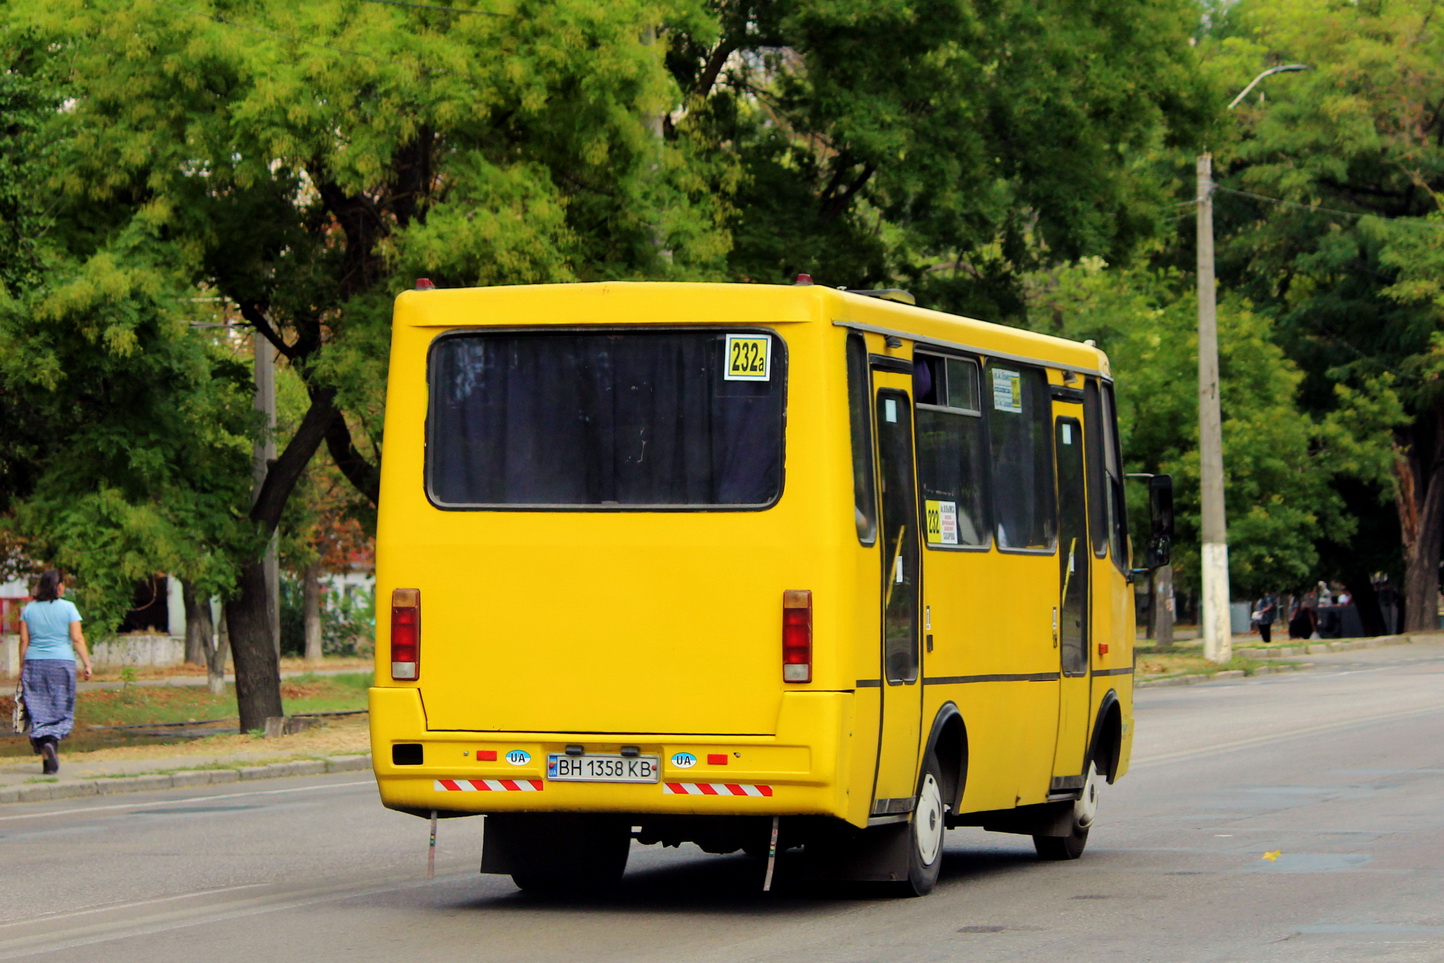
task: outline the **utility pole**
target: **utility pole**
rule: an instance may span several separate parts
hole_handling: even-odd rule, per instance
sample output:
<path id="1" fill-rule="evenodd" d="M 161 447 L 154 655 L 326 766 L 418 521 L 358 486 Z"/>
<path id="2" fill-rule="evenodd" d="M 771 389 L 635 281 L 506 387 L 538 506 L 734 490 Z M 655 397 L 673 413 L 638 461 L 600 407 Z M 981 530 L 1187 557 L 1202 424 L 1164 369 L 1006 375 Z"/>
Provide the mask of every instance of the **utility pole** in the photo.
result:
<path id="1" fill-rule="evenodd" d="M 1231 659 L 1230 599 L 1219 385 L 1212 193 L 1212 154 L 1204 153 L 1197 158 L 1198 383 L 1200 472 L 1202 616 L 1203 653 L 1208 660 L 1221 663 Z M 1309 65 L 1293 64 L 1273 67 L 1258 74 L 1227 106 L 1230 111 L 1264 78 L 1278 72 L 1309 70 Z"/>
<path id="2" fill-rule="evenodd" d="M 1197 161 L 1198 372 L 1201 526 L 1202 633 L 1205 659 L 1221 663 L 1231 659 L 1231 632 L 1229 608 L 1229 583 L 1219 389 L 1211 162 L 1211 154 L 1202 154 Z"/>

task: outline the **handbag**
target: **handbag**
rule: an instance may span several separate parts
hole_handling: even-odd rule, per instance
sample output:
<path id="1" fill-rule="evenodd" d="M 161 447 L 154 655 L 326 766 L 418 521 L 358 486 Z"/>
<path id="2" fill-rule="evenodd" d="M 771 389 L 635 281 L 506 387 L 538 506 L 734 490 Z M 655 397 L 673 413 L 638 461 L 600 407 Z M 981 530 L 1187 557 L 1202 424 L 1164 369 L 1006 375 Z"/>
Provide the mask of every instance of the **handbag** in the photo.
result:
<path id="1" fill-rule="evenodd" d="M 23 683 L 17 682 L 14 698 L 14 705 L 12 713 L 12 725 L 14 733 L 24 733 L 30 728 L 31 720 L 23 696 Z"/>

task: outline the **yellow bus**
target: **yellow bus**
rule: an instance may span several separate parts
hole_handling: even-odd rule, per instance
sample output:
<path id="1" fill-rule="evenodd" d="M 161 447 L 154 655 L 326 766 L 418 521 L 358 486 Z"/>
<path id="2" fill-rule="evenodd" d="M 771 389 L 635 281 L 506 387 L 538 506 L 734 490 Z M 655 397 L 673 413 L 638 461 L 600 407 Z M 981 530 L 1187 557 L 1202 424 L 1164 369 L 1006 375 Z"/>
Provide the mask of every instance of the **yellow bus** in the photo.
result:
<path id="1" fill-rule="evenodd" d="M 509 874 L 524 889 L 569 889 L 616 881 L 632 841 L 764 854 L 800 849 L 783 865 L 820 878 L 892 881 L 900 892 L 927 893 L 937 879 L 946 827 L 967 826 L 1030 835 L 1043 859 L 1079 857 L 1096 812 L 1100 786 L 1126 773 L 1133 734 L 1134 615 L 1129 541 L 1109 361 L 1096 347 L 914 307 L 899 293 L 831 290 L 800 277 L 798 285 L 603 283 L 440 290 L 425 282 L 396 299 L 377 548 L 378 597 L 391 605 L 378 621 L 377 678 L 369 699 L 374 770 L 385 806 L 428 818 L 486 814 L 481 872 Z M 1152 562 L 1163 564 L 1171 520 L 1171 488 L 1156 477 Z"/>

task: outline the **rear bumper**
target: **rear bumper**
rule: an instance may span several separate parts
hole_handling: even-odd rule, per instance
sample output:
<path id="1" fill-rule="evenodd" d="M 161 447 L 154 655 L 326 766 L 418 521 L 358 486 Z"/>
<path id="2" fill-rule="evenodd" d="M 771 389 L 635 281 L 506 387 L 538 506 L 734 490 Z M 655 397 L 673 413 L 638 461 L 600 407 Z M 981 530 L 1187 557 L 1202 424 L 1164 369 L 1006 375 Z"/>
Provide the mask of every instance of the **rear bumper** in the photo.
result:
<path id="1" fill-rule="evenodd" d="M 413 813 L 434 810 L 447 813 L 560 812 L 696 815 L 822 815 L 846 818 L 848 798 L 843 745 L 851 729 L 852 693 L 806 692 L 784 694 L 775 735 L 702 735 L 545 733 L 427 730 L 420 689 L 408 687 L 374 687 L 368 692 L 373 766 L 384 805 Z M 547 755 L 564 752 L 568 746 L 583 746 L 588 753 L 618 753 L 624 745 L 659 759 L 660 779 L 654 783 L 564 782 L 547 779 Z"/>

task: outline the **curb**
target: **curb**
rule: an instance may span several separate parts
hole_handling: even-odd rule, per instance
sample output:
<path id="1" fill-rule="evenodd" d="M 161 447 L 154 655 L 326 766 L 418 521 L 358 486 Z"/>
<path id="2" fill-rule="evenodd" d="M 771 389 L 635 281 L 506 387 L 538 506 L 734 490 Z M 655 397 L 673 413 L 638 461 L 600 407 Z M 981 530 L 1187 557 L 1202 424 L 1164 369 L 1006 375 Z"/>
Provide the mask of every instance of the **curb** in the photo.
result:
<path id="1" fill-rule="evenodd" d="M 1333 653 L 1387 646 L 1404 645 L 1440 640 L 1437 634 L 1399 635 L 1374 637 L 1346 640 L 1310 642 L 1302 645 L 1264 648 L 1254 647 L 1240 647 L 1233 649 L 1236 655 L 1262 659 L 1281 658 L 1294 658 L 1311 654 Z M 1195 674 L 1165 677 L 1151 680 L 1135 680 L 1135 688 L 1186 685 L 1219 680 L 1226 680 L 1312 668 L 1311 663 L 1264 665 L 1250 673 L 1239 670 L 1230 670 L 1212 674 Z"/>
<path id="2" fill-rule="evenodd" d="M 1296 657 L 1301 655 L 1351 651 L 1355 649 L 1366 649 L 1386 646 L 1405 645 L 1427 640 L 1408 635 L 1394 635 L 1348 640 L 1322 641 L 1309 641 L 1305 644 L 1263 648 L 1240 648 L 1235 650 L 1236 654 L 1256 658 Z"/>
<path id="3" fill-rule="evenodd" d="M 371 770 L 370 754 L 357 754 L 317 759 L 287 761 L 264 765 L 232 768 L 187 770 L 171 773 L 146 774 L 68 783 L 43 783 L 19 787 L 0 788 L 0 803 L 31 802 L 177 788 L 192 788 L 207 785 L 338 772 Z"/>
<path id="4" fill-rule="evenodd" d="M 1250 673 L 1243 670 L 1227 670 L 1212 674 L 1194 674 L 1164 677 L 1150 680 L 1135 680 L 1135 688 L 1179 686 L 1217 681 L 1228 681 L 1289 671 L 1296 671 L 1313 667 L 1308 663 L 1293 665 L 1270 665 L 1262 666 Z"/>

